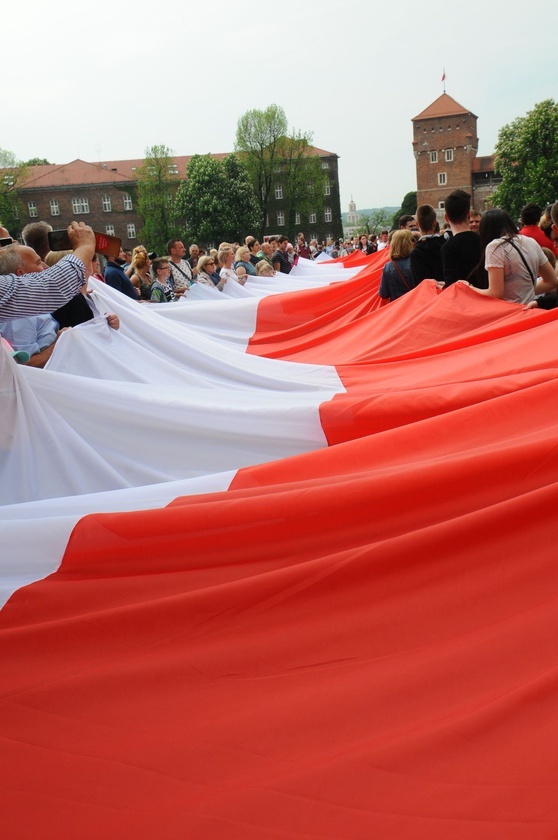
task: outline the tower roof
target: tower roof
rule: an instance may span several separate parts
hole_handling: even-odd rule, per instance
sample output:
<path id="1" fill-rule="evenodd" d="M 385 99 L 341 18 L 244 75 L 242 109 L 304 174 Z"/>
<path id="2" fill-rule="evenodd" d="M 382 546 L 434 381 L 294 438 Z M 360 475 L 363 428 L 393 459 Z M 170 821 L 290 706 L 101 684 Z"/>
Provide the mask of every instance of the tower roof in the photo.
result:
<path id="1" fill-rule="evenodd" d="M 412 118 L 414 121 L 433 118 L 460 115 L 468 115 L 470 114 L 476 118 L 476 115 L 461 105 L 448 94 L 444 93 L 439 97 L 424 110 L 416 116 Z"/>

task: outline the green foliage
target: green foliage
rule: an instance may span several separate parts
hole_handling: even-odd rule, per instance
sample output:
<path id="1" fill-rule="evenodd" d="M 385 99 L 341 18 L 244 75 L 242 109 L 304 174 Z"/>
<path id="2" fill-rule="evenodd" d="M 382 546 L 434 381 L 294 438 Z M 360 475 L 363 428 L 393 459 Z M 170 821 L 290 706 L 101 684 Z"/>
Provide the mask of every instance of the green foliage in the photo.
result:
<path id="1" fill-rule="evenodd" d="M 290 238 L 296 235 L 295 217 L 297 213 L 307 218 L 310 212 L 320 213 L 323 208 L 324 184 L 325 177 L 318 157 L 310 154 L 312 135 L 298 131 L 288 132 L 288 124 L 284 110 L 273 103 L 264 110 L 251 109 L 238 120 L 235 147 L 247 169 L 260 210 L 260 239 L 263 235 L 270 204 L 274 197 L 276 183 L 283 187 L 284 206 L 286 210 L 286 233 Z"/>
<path id="2" fill-rule="evenodd" d="M 183 233 L 180 215 L 177 209 L 176 198 L 177 189 L 180 182 L 180 176 L 175 170 L 172 150 L 161 144 L 146 149 L 145 159 L 141 168 L 136 171 L 137 179 L 138 211 L 145 223 L 139 233 L 139 237 L 148 247 L 164 255 L 167 241 L 172 237 L 177 236 L 181 237 Z"/>
<path id="3" fill-rule="evenodd" d="M 324 204 L 324 188 L 328 175 L 322 170 L 320 158 L 310 154 L 309 136 L 294 131 L 291 136 L 280 138 L 277 149 L 280 160 L 280 174 L 276 173 L 276 181 L 282 185 L 286 220 L 285 234 L 294 242 L 299 228 L 303 229 L 304 225 L 295 225 L 296 214 L 299 213 L 301 218 L 307 220 L 311 212 L 315 212 L 319 218 L 323 214 Z"/>
<path id="4" fill-rule="evenodd" d="M 195 155 L 189 162 L 186 180 L 180 185 L 177 195 L 177 208 L 179 213 L 186 221 L 187 234 L 188 238 L 207 245 L 212 244 L 217 245 L 223 241 L 232 242 L 254 230 L 259 220 L 259 211 L 245 167 L 234 155 L 229 155 L 222 162 L 207 155 Z"/>
<path id="5" fill-rule="evenodd" d="M 392 213 L 386 208 L 374 208 L 369 213 L 360 215 L 359 226 L 356 230 L 357 235 L 364 233 L 377 233 L 390 224 L 392 217 Z"/>
<path id="6" fill-rule="evenodd" d="M 491 203 L 507 211 L 514 219 L 518 218 L 522 207 L 529 202 L 537 202 L 543 207 L 558 200 L 558 104 L 550 99 L 538 103 L 526 116 L 517 118 L 500 130 L 495 151 L 495 172 L 503 177 L 502 182 L 496 189 L 491 198 Z"/>
<path id="7" fill-rule="evenodd" d="M 44 158 L 40 158 L 36 157 L 28 160 L 25 163 L 26 166 L 48 165 L 52 165 L 51 164 L 48 160 Z"/>
<path id="8" fill-rule="evenodd" d="M 0 223 L 10 231 L 11 235 L 15 237 L 21 233 L 21 224 L 20 217 L 24 208 L 19 197 L 19 191 L 23 186 L 28 175 L 28 166 L 18 161 L 12 152 L 0 148 Z"/>
<path id="9" fill-rule="evenodd" d="M 415 215 L 417 208 L 417 191 L 410 191 L 404 197 L 401 206 L 395 213 L 392 220 L 391 227 L 394 228 L 399 228 L 399 220 L 402 215 Z"/>

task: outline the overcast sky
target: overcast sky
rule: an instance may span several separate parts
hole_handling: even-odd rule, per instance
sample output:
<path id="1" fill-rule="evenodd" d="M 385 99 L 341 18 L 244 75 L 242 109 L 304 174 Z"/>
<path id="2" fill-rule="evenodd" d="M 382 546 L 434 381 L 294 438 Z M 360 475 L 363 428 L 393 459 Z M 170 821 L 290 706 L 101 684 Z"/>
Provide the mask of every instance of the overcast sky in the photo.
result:
<path id="1" fill-rule="evenodd" d="M 446 92 L 478 116 L 479 154 L 491 154 L 500 128 L 544 99 L 557 97 L 558 77 L 555 14 L 552 4 L 514 0 L 470 0 L 464 4 L 377 3 L 354 0 L 346 5 L 333 0 L 308 3 L 291 0 L 272 5 L 248 0 L 185 3 L 168 0 L 121 5 L 101 0 L 92 5 L 28 0 L 22 7 L 12 6 L 13 27 L 2 45 L 3 93 L 0 145 L 22 160 L 41 156 L 56 164 L 80 158 L 91 162 L 143 157 L 147 146 L 164 143 L 178 155 L 232 151 L 238 118 L 247 110 L 277 103 L 284 108 L 291 127 L 312 132 L 314 145 L 339 154 L 342 210 L 353 195 L 358 207 L 399 205 L 405 193 L 416 188 L 411 119 L 444 92 L 440 78 L 446 70 Z"/>

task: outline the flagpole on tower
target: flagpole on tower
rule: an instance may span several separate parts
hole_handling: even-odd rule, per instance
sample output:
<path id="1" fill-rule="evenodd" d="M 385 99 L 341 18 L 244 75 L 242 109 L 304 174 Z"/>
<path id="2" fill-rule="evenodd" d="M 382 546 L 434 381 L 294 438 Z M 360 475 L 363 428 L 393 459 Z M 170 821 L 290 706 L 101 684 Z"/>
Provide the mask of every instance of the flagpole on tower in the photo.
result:
<path id="1" fill-rule="evenodd" d="M 446 75 L 445 69 L 444 67 L 441 80 L 443 84 L 443 92 L 445 95 L 446 91 L 446 87 L 445 85 Z"/>

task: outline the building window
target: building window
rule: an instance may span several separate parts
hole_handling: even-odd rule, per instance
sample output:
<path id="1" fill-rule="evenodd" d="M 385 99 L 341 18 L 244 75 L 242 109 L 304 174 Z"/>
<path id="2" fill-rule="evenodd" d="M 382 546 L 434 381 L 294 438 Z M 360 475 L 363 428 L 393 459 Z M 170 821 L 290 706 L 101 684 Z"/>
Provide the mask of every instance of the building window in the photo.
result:
<path id="1" fill-rule="evenodd" d="M 136 231 L 135 224 L 131 223 L 130 222 L 127 226 L 127 235 L 128 239 L 135 239 L 136 237 Z"/>
<path id="2" fill-rule="evenodd" d="M 13 186 L 15 183 L 15 179 L 14 177 L 9 175 L 5 175 L 3 179 L 4 183 L 8 186 Z"/>
<path id="3" fill-rule="evenodd" d="M 178 165 L 174 164 L 169 164 L 169 174 L 174 175 L 178 175 Z"/>
<path id="4" fill-rule="evenodd" d="M 314 212 L 312 212 L 309 217 L 309 223 L 312 224 L 316 224 L 317 222 L 317 214 Z"/>
<path id="5" fill-rule="evenodd" d="M 444 172 L 440 172 L 442 173 L 438 173 L 438 185 L 441 186 L 445 186 L 447 183 L 447 174 Z"/>
<path id="6" fill-rule="evenodd" d="M 275 186 L 275 198 L 278 199 L 282 199 L 283 197 L 283 188 L 281 184 Z"/>
<path id="7" fill-rule="evenodd" d="M 123 198 L 124 211 L 125 210 L 132 210 L 133 208 L 133 204 L 131 195 L 127 193 L 124 193 Z"/>
<path id="8" fill-rule="evenodd" d="M 115 234 L 115 229 L 113 225 L 107 225 L 105 229 L 106 234 L 110 236 L 114 236 Z"/>
<path id="9" fill-rule="evenodd" d="M 437 163 L 438 161 L 438 152 L 436 151 L 431 151 L 430 154 L 430 163 Z"/>
<path id="10" fill-rule="evenodd" d="M 84 214 L 89 213 L 89 204 L 88 199 L 84 198 L 73 198 L 72 201 L 72 208 L 74 215 Z"/>
<path id="11" fill-rule="evenodd" d="M 438 209 L 442 210 L 445 209 L 445 201 L 440 200 L 438 203 Z"/>
<path id="12" fill-rule="evenodd" d="M 277 215 L 277 225 L 280 226 L 284 226 L 285 222 L 285 217 L 284 212 L 278 212 Z"/>
<path id="13" fill-rule="evenodd" d="M 102 207 L 104 212 L 111 212 L 112 207 L 111 206 L 111 197 L 106 194 L 102 196 Z"/>
<path id="14" fill-rule="evenodd" d="M 326 206 L 324 214 L 324 218 L 325 222 L 332 222 L 332 212 L 331 208 L 327 207 Z"/>
<path id="15" fill-rule="evenodd" d="M 321 164 L 321 168 L 324 170 L 328 170 L 330 167 L 329 162 L 325 161 L 322 161 Z"/>
<path id="16" fill-rule="evenodd" d="M 56 200 L 52 199 L 50 202 L 50 207 L 51 215 L 54 216 L 59 216 L 60 214 L 59 202 Z"/>
<path id="17" fill-rule="evenodd" d="M 301 218 L 300 213 L 296 213 L 295 216 L 295 225 L 299 226 L 301 222 Z"/>
<path id="18" fill-rule="evenodd" d="M 28 211 L 30 218 L 34 218 L 38 217 L 38 209 L 35 201 L 29 201 L 28 204 Z"/>
<path id="19" fill-rule="evenodd" d="M 324 186 L 324 194 L 325 196 L 329 196 L 331 193 L 331 185 L 330 181 L 327 181 Z"/>
<path id="20" fill-rule="evenodd" d="M 449 162 L 453 161 L 454 157 L 454 150 L 452 149 L 446 149 L 445 152 L 445 162 Z"/>
<path id="21" fill-rule="evenodd" d="M 309 195 L 314 195 L 314 184 L 310 182 L 307 183 L 307 188 Z"/>

